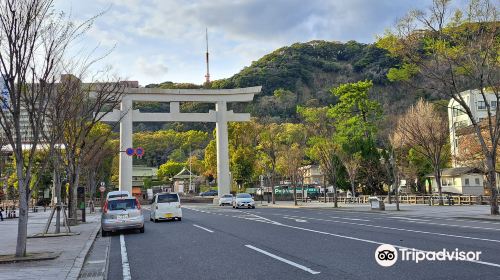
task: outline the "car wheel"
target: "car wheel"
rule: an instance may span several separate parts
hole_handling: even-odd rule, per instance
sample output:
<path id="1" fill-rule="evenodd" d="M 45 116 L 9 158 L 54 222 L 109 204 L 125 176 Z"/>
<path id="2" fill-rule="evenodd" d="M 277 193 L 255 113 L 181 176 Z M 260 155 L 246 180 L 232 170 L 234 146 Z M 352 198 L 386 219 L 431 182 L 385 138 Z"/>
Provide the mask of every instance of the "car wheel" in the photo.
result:
<path id="1" fill-rule="evenodd" d="M 103 238 L 104 237 L 108 236 L 109 232 L 104 230 L 101 230 L 101 234 Z"/>
<path id="2" fill-rule="evenodd" d="M 145 232 L 145 228 L 143 225 L 143 227 L 139 229 L 140 233 L 144 233 Z"/>
<path id="3" fill-rule="evenodd" d="M 255 209 L 255 206 L 252 206 L 252 209 Z"/>
<path id="4" fill-rule="evenodd" d="M 153 221 L 155 223 L 159 222 L 158 221 L 158 220 L 154 218 Z"/>
<path id="5" fill-rule="evenodd" d="M 234 209 L 235 207 L 233 204 L 232 208 Z"/>
<path id="6" fill-rule="evenodd" d="M 178 217 L 178 221 L 181 221 L 183 219 L 180 217 Z"/>

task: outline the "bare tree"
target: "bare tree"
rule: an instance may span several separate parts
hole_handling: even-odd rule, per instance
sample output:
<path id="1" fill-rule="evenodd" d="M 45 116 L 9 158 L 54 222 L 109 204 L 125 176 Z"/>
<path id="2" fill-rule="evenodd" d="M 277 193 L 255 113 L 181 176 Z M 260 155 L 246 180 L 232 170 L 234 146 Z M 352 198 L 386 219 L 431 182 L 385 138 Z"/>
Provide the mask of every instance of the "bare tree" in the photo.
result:
<path id="1" fill-rule="evenodd" d="M 111 129 L 99 135 L 92 135 L 93 130 L 107 114 L 113 111 L 120 103 L 125 84 L 114 78 L 110 79 L 105 76 L 99 81 L 83 84 L 80 79 L 87 73 L 83 72 L 80 77 L 70 76 L 72 86 L 67 87 L 60 93 L 66 96 L 72 102 L 66 105 L 64 116 L 67 116 L 62 124 L 64 132 L 61 139 L 64 149 L 61 155 L 67 175 L 69 186 L 69 216 L 72 220 L 72 222 L 76 222 L 77 212 L 77 190 L 79 186 L 81 172 L 84 161 L 84 156 L 90 152 L 111 134 Z"/>
<path id="2" fill-rule="evenodd" d="M 44 112 L 48 104 L 47 100 L 55 91 L 55 84 L 58 77 L 61 63 L 69 43 L 88 27 L 88 22 L 78 25 L 67 21 L 64 14 L 58 14 L 53 10 L 53 0 L 6 0 L 0 2 L 0 73 L 4 80 L 9 95 L 1 95 L 0 125 L 12 149 L 16 163 L 16 171 L 19 187 L 19 217 L 16 256 L 20 257 L 26 255 L 26 240 L 27 234 L 29 187 L 32 180 L 35 153 L 40 142 L 40 134 L 45 124 Z M 29 143 L 29 146 L 22 145 Z"/>
<path id="3" fill-rule="evenodd" d="M 351 186 L 352 196 L 354 199 L 355 195 L 355 181 L 358 175 L 358 172 L 361 167 L 362 160 L 362 156 L 359 152 L 355 153 L 346 153 L 342 151 L 339 155 L 340 155 L 340 159 L 342 162 L 348 174 L 349 179 Z"/>
<path id="4" fill-rule="evenodd" d="M 278 168 L 280 172 L 285 177 L 289 177 L 291 184 L 294 188 L 293 192 L 294 200 L 294 204 L 297 205 L 297 195 L 296 190 L 298 185 L 302 180 L 300 174 L 301 173 L 300 168 L 302 164 L 304 156 L 304 150 L 299 143 L 293 143 L 289 149 L 280 151 L 278 159 Z"/>
<path id="5" fill-rule="evenodd" d="M 488 101 L 487 95 L 494 95 L 496 102 L 500 105 L 500 87 L 498 87 L 500 79 L 500 42 L 498 38 L 500 31 L 499 27 L 497 6 L 489 0 L 471 0 L 467 8 L 451 14 L 449 0 L 434 0 L 428 11 L 412 11 L 397 24 L 393 31 L 389 31 L 384 37 L 379 40 L 378 45 L 390 51 L 392 55 L 402 58 L 403 62 L 399 69 L 392 69 L 389 73 L 389 78 L 395 80 L 405 80 L 417 87 L 426 89 L 442 98 L 453 99 L 469 117 L 484 155 L 487 174 L 487 184 L 491 191 L 491 214 L 498 215 L 499 211 L 497 202 L 496 169 L 497 148 L 500 137 L 500 121 L 499 106 L 493 107 Z M 486 107 L 488 124 L 486 130 L 489 137 L 483 135 L 479 122 L 474 116 L 471 107 L 477 104 L 468 104 L 462 92 L 473 89 L 477 90 Z"/>
<path id="6" fill-rule="evenodd" d="M 418 153 L 425 157 L 433 166 L 436 183 L 438 187 L 439 198 L 439 204 L 443 206 L 441 179 L 441 168 L 445 161 L 443 154 L 444 148 L 447 143 L 449 138 L 447 121 L 438 114 L 434 109 L 432 105 L 420 99 L 417 104 L 413 106 L 402 116 L 398 120 L 397 125 L 392 138 L 395 146 L 410 146 Z"/>

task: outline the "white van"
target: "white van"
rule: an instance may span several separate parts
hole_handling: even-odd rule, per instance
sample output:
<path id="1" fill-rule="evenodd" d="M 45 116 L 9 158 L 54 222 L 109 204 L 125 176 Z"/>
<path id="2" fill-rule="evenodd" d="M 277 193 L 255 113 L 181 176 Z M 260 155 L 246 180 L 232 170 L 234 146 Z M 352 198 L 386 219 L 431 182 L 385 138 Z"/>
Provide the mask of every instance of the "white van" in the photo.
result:
<path id="1" fill-rule="evenodd" d="M 154 195 L 153 202 L 151 207 L 150 220 L 154 222 L 161 220 L 172 220 L 176 219 L 180 221 L 182 220 L 182 212 L 179 195 L 176 193 L 158 193 Z"/>

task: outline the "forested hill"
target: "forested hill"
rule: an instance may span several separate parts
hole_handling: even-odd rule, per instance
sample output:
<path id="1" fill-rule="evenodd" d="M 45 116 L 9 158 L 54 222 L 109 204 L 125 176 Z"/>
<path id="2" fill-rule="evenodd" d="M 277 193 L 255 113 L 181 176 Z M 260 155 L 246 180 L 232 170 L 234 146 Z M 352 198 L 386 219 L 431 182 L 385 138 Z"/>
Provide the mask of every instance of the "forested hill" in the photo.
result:
<path id="1" fill-rule="evenodd" d="M 414 102 L 416 95 L 410 95 L 403 86 L 390 83 L 386 77 L 388 70 L 400 62 L 388 56 L 386 52 L 372 44 L 364 44 L 352 41 L 346 43 L 323 41 L 313 41 L 305 43 L 298 43 L 278 49 L 255 62 L 230 78 L 214 81 L 211 87 L 222 88 L 244 87 L 258 85 L 263 85 L 263 92 L 253 103 L 248 105 L 246 110 L 260 117 L 270 116 L 276 121 L 296 121 L 295 105 L 322 106 L 336 103 L 329 90 L 333 87 L 342 83 L 355 82 L 361 80 L 372 80 L 374 84 L 373 97 L 380 101 L 387 115 L 401 112 Z M 284 89 L 291 92 L 277 91 L 277 89 Z"/>
<path id="2" fill-rule="evenodd" d="M 262 85 L 262 93 L 251 103 L 234 109 L 238 111 L 247 111 L 260 118 L 269 118 L 277 122 L 297 121 L 296 112 L 296 105 L 317 106 L 323 106 L 336 103 L 329 89 L 342 83 L 353 82 L 361 80 L 372 80 L 374 84 L 372 96 L 381 103 L 387 116 L 401 112 L 414 102 L 418 95 L 410 94 L 402 86 L 390 83 L 386 77 L 388 69 L 398 64 L 397 60 L 388 56 L 385 51 L 372 44 L 364 44 L 353 41 L 345 43 L 325 41 L 313 41 L 305 43 L 298 43 L 278 49 L 256 61 L 230 78 L 212 81 L 211 88 L 227 88 L 246 87 Z M 192 84 L 178 84 L 170 82 L 150 85 L 146 87 L 179 88 L 191 88 L 202 87 Z"/>

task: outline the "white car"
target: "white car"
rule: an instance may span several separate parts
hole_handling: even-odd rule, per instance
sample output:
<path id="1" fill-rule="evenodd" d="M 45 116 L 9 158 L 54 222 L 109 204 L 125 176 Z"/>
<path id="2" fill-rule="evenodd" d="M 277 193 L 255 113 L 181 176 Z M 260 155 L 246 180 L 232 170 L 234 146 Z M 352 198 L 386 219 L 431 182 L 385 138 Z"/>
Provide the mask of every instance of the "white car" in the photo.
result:
<path id="1" fill-rule="evenodd" d="M 154 222 L 161 220 L 174 220 L 176 219 L 180 221 L 182 220 L 182 211 L 179 197 L 177 193 L 159 193 L 154 196 L 150 214 L 150 220 Z"/>
<path id="2" fill-rule="evenodd" d="M 112 192 L 108 192 L 106 199 L 117 198 L 130 198 L 131 196 L 129 192 L 127 191 L 110 191 Z"/>
<path id="3" fill-rule="evenodd" d="M 223 195 L 219 200 L 219 206 L 230 205 L 234 204 L 233 203 L 233 199 L 234 199 L 233 195 L 229 194 L 225 194 L 227 195 Z"/>
<path id="4" fill-rule="evenodd" d="M 242 207 L 251 208 L 255 208 L 255 202 L 251 195 L 247 193 L 239 193 L 241 194 L 237 194 L 235 199 L 233 201 L 233 208 L 238 208 Z"/>

